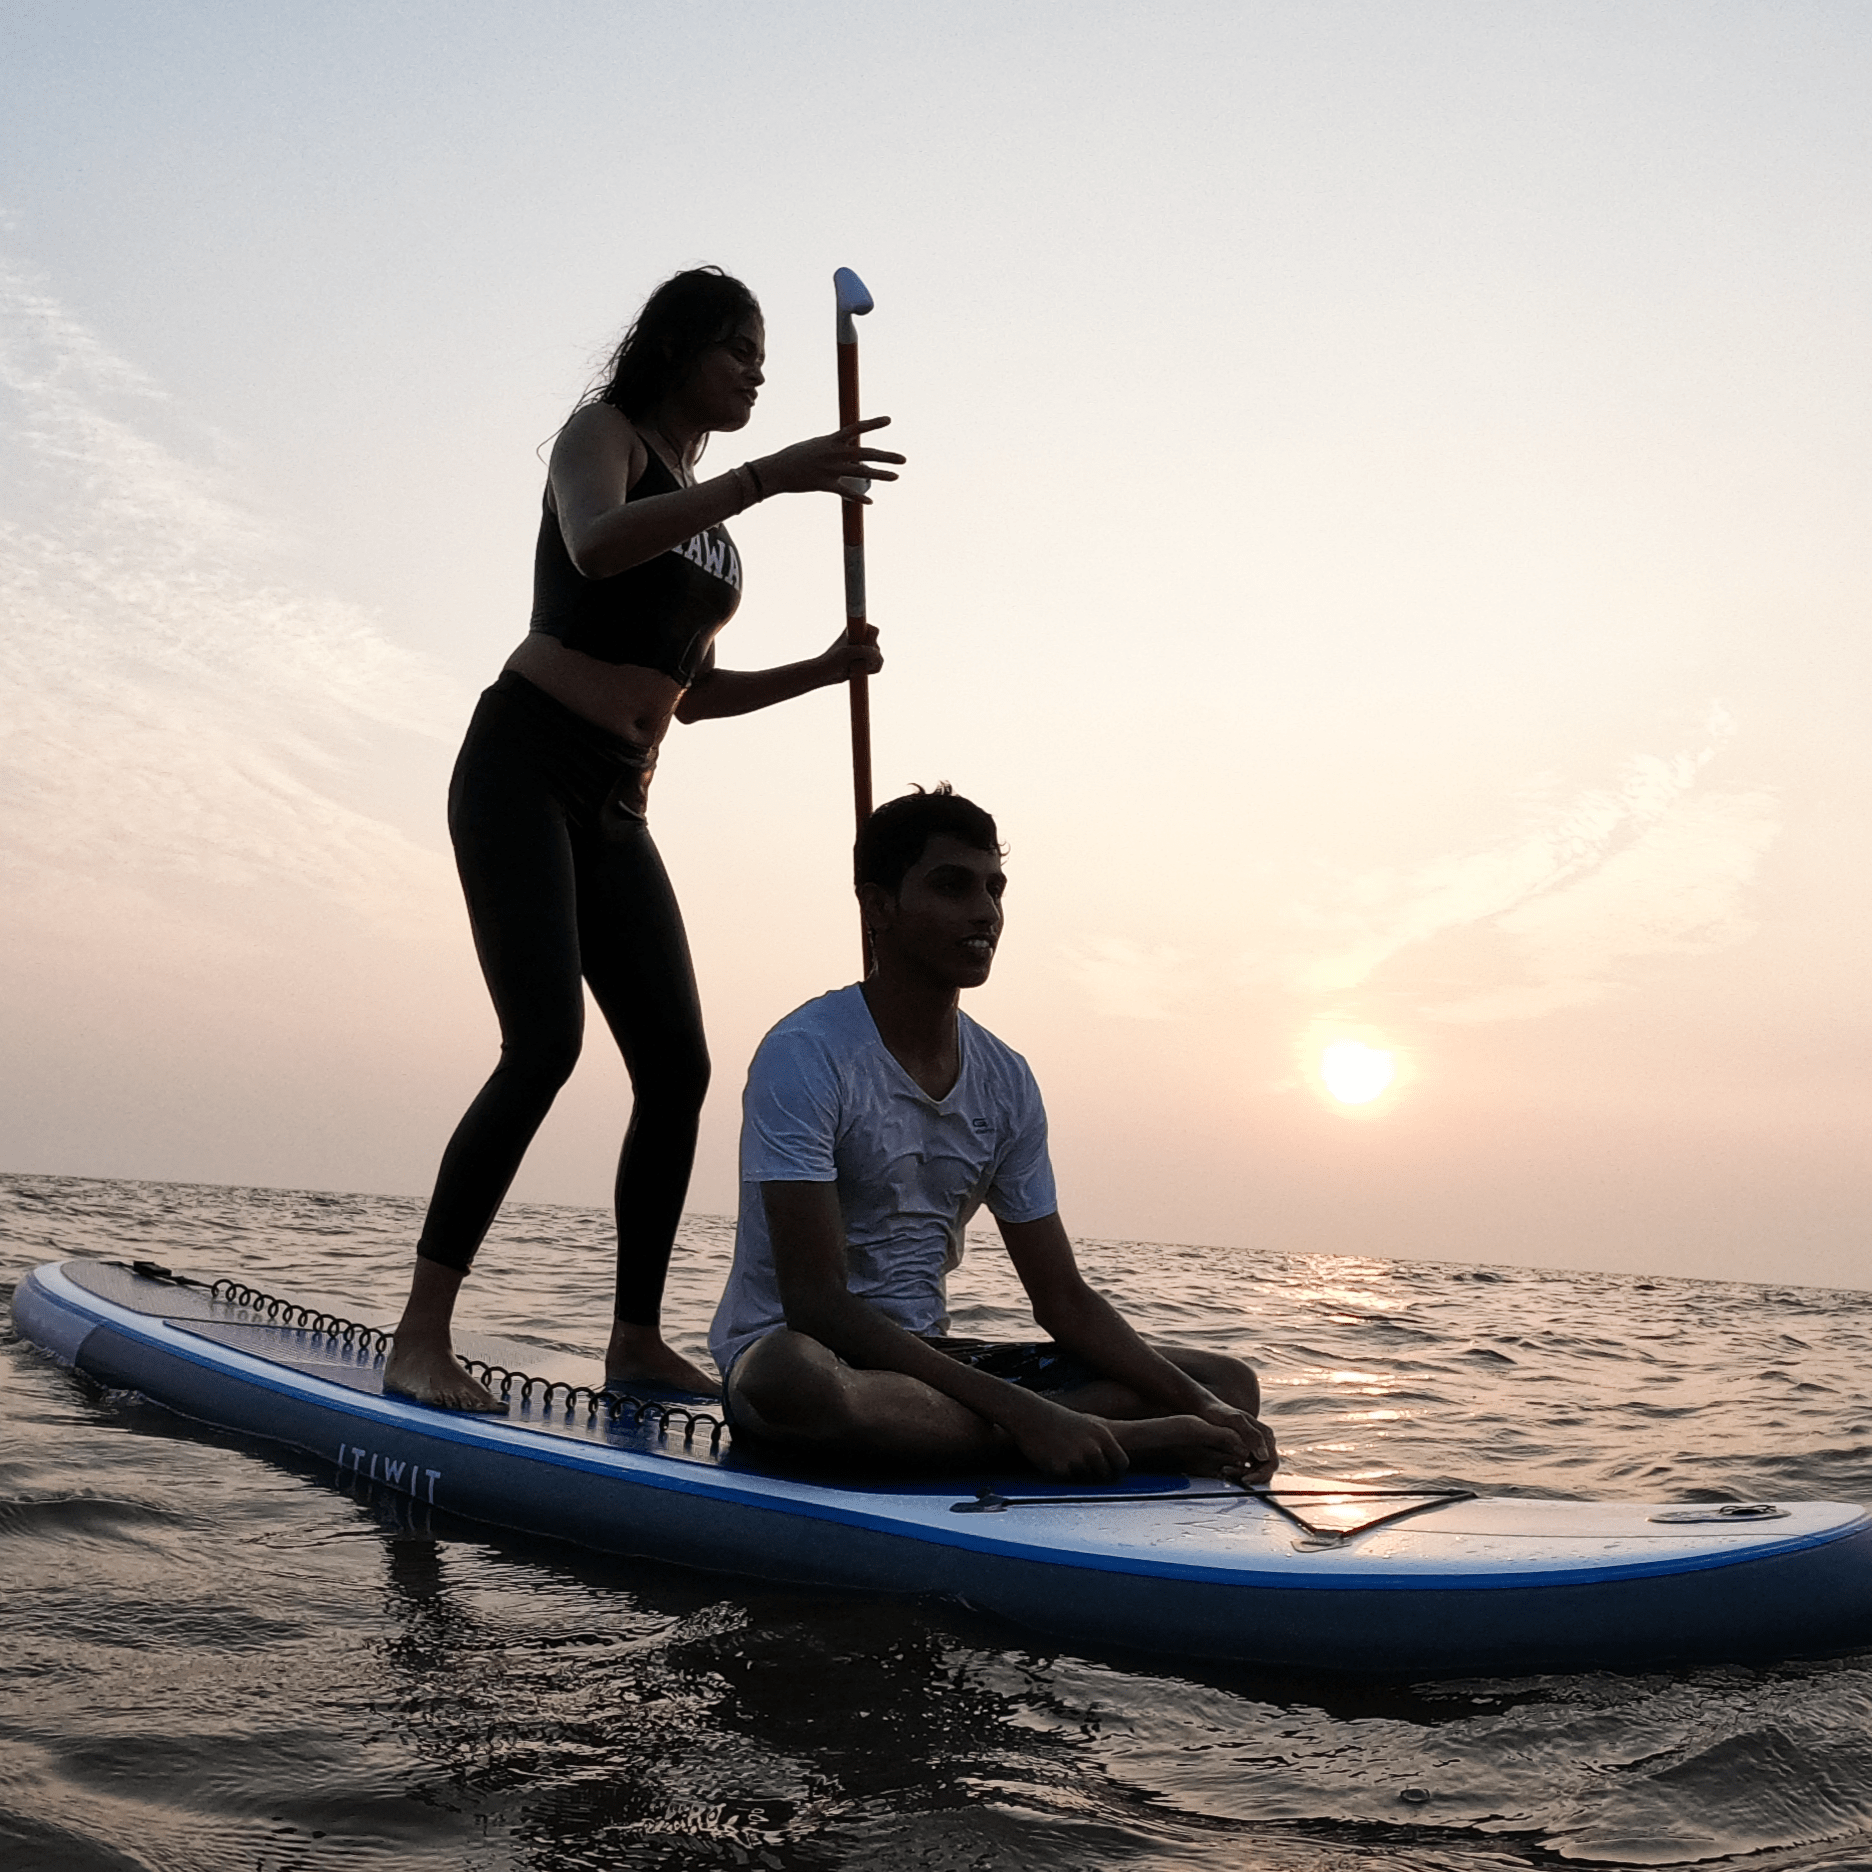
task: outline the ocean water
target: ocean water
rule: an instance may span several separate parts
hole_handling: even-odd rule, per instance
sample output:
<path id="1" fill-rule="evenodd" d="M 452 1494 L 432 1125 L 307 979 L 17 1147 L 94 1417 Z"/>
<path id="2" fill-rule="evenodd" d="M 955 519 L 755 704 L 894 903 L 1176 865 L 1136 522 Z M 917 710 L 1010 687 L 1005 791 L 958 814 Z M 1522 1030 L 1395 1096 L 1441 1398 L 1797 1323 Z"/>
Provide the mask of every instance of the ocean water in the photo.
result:
<path id="1" fill-rule="evenodd" d="M 133 1396 L 104 1394 L 9 1335 L 0 1349 L 0 1863 L 7 1871 L 670 1868 L 980 1872 L 1101 1868 L 1462 1868 L 1723 1865 L 1768 1869 L 1872 1867 L 1872 1661 L 1363 1686 L 1067 1651 L 957 1608 L 807 1593 L 592 1555 L 456 1522 L 418 1531 L 386 1503 L 345 1492 L 318 1463 L 194 1427 Z M 1147 1333 L 1242 1352 L 1258 1366 L 1288 1459 L 1311 1473 L 1584 1497 L 1872 1499 L 1872 1296 L 1794 1288 L 1087 1241 L 1087 1268 Z M 0 1284 L 58 1255 L 151 1256 L 198 1275 L 230 1274 L 387 1322 L 399 1302 L 419 1207 L 392 1198 L 0 1176 Z M 592 1355 L 603 1336 L 610 1265 L 602 1214 L 515 1205 L 484 1252 L 464 1322 Z M 672 1286 L 672 1337 L 697 1352 L 730 1244 L 728 1223 L 691 1218 Z M 985 1240 L 954 1283 L 958 1331 L 1022 1333 L 1018 1290 Z"/>

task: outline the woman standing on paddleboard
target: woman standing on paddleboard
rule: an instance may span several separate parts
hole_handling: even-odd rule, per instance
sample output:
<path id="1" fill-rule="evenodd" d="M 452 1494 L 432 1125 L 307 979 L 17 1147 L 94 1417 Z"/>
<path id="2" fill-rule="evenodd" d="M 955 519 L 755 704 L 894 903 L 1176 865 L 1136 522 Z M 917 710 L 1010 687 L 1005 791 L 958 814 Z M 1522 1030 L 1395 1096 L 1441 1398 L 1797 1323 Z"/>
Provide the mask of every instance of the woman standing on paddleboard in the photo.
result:
<path id="1" fill-rule="evenodd" d="M 646 795 L 658 747 L 670 724 L 748 713 L 880 667 L 876 645 L 839 642 L 809 661 L 752 672 L 716 669 L 712 641 L 740 603 L 740 561 L 722 523 L 758 501 L 785 492 L 845 493 L 844 478 L 888 479 L 902 456 L 863 445 L 882 417 L 799 443 L 700 483 L 693 472 L 709 435 L 746 426 L 763 379 L 764 331 L 759 305 L 742 283 L 707 267 L 678 274 L 653 292 L 613 357 L 605 386 L 573 412 L 553 447 L 537 549 L 531 630 L 477 706 L 450 785 L 449 824 L 479 957 L 501 1026 L 501 1060 L 448 1143 L 423 1229 L 411 1291 L 385 1370 L 385 1389 L 456 1409 L 499 1408 L 453 1355 L 449 1324 L 459 1287 L 530 1142 L 580 1052 L 586 982 L 628 1065 L 635 1100 L 617 1177 L 618 1283 L 606 1378 L 714 1390 L 714 1380 L 664 1343 L 658 1326 L 663 1283 L 687 1188 L 709 1067 L 694 976 L 679 909 L 645 821 Z"/>

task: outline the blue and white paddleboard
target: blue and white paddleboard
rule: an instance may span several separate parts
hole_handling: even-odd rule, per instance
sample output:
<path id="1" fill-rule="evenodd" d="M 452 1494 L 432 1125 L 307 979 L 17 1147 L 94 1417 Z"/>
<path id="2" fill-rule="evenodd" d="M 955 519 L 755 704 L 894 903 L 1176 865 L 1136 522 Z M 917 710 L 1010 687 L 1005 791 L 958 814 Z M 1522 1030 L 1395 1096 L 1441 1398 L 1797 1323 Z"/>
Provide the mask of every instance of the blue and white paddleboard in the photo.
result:
<path id="1" fill-rule="evenodd" d="M 1281 1477 L 1276 1500 L 1183 1478 L 1140 1477 L 1098 1492 L 1005 1476 L 902 1483 L 790 1476 L 735 1450 L 710 1419 L 679 1410 L 611 1417 L 583 1397 L 516 1384 L 506 1417 L 446 1413 L 382 1393 L 380 1336 L 234 1288 L 179 1283 L 114 1263 L 81 1259 L 37 1268 L 16 1289 L 12 1312 L 20 1334 L 106 1386 L 135 1391 L 193 1419 L 286 1444 L 425 1506 L 606 1551 L 794 1584 L 951 1597 L 1070 1642 L 1278 1667 L 1421 1677 L 1776 1658 L 1872 1646 L 1872 1512 L 1848 1503 L 1648 1504 L 1376 1493 Z M 539 1370 L 541 1353 L 509 1342 L 479 1338 L 462 1349 L 494 1368 Z"/>

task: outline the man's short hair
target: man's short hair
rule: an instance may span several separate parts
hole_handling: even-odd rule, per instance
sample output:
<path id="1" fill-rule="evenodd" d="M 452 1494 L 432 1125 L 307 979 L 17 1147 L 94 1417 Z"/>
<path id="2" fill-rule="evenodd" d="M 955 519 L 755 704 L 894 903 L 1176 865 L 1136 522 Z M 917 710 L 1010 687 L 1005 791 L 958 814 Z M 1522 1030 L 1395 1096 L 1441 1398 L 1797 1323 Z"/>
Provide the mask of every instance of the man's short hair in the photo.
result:
<path id="1" fill-rule="evenodd" d="M 946 781 L 927 791 L 919 787 L 874 809 L 861 828 L 854 849 L 855 885 L 877 884 L 893 896 L 900 892 L 904 878 L 933 838 L 947 835 L 972 848 L 1004 857 L 993 818 L 973 802 L 955 793 Z"/>

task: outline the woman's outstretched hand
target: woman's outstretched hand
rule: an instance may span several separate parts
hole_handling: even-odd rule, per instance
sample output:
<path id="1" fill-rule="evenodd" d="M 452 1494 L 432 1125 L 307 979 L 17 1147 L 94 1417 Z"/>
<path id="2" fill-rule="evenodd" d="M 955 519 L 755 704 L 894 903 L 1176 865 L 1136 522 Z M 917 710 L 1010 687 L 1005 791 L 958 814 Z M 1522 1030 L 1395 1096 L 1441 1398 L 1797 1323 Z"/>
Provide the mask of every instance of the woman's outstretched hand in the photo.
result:
<path id="1" fill-rule="evenodd" d="M 861 642 L 853 643 L 842 633 L 816 661 L 825 671 L 824 684 L 844 683 L 855 676 L 876 674 L 882 668 L 883 658 L 877 643 L 878 627 L 867 624 L 865 628 L 866 635 Z"/>
<path id="2" fill-rule="evenodd" d="M 861 487 L 873 480 L 895 481 L 899 476 L 881 464 L 903 464 L 906 458 L 900 454 L 864 446 L 860 439 L 868 432 L 889 424 L 889 417 L 874 417 L 792 445 L 751 464 L 766 493 L 824 491 L 870 504 Z"/>

